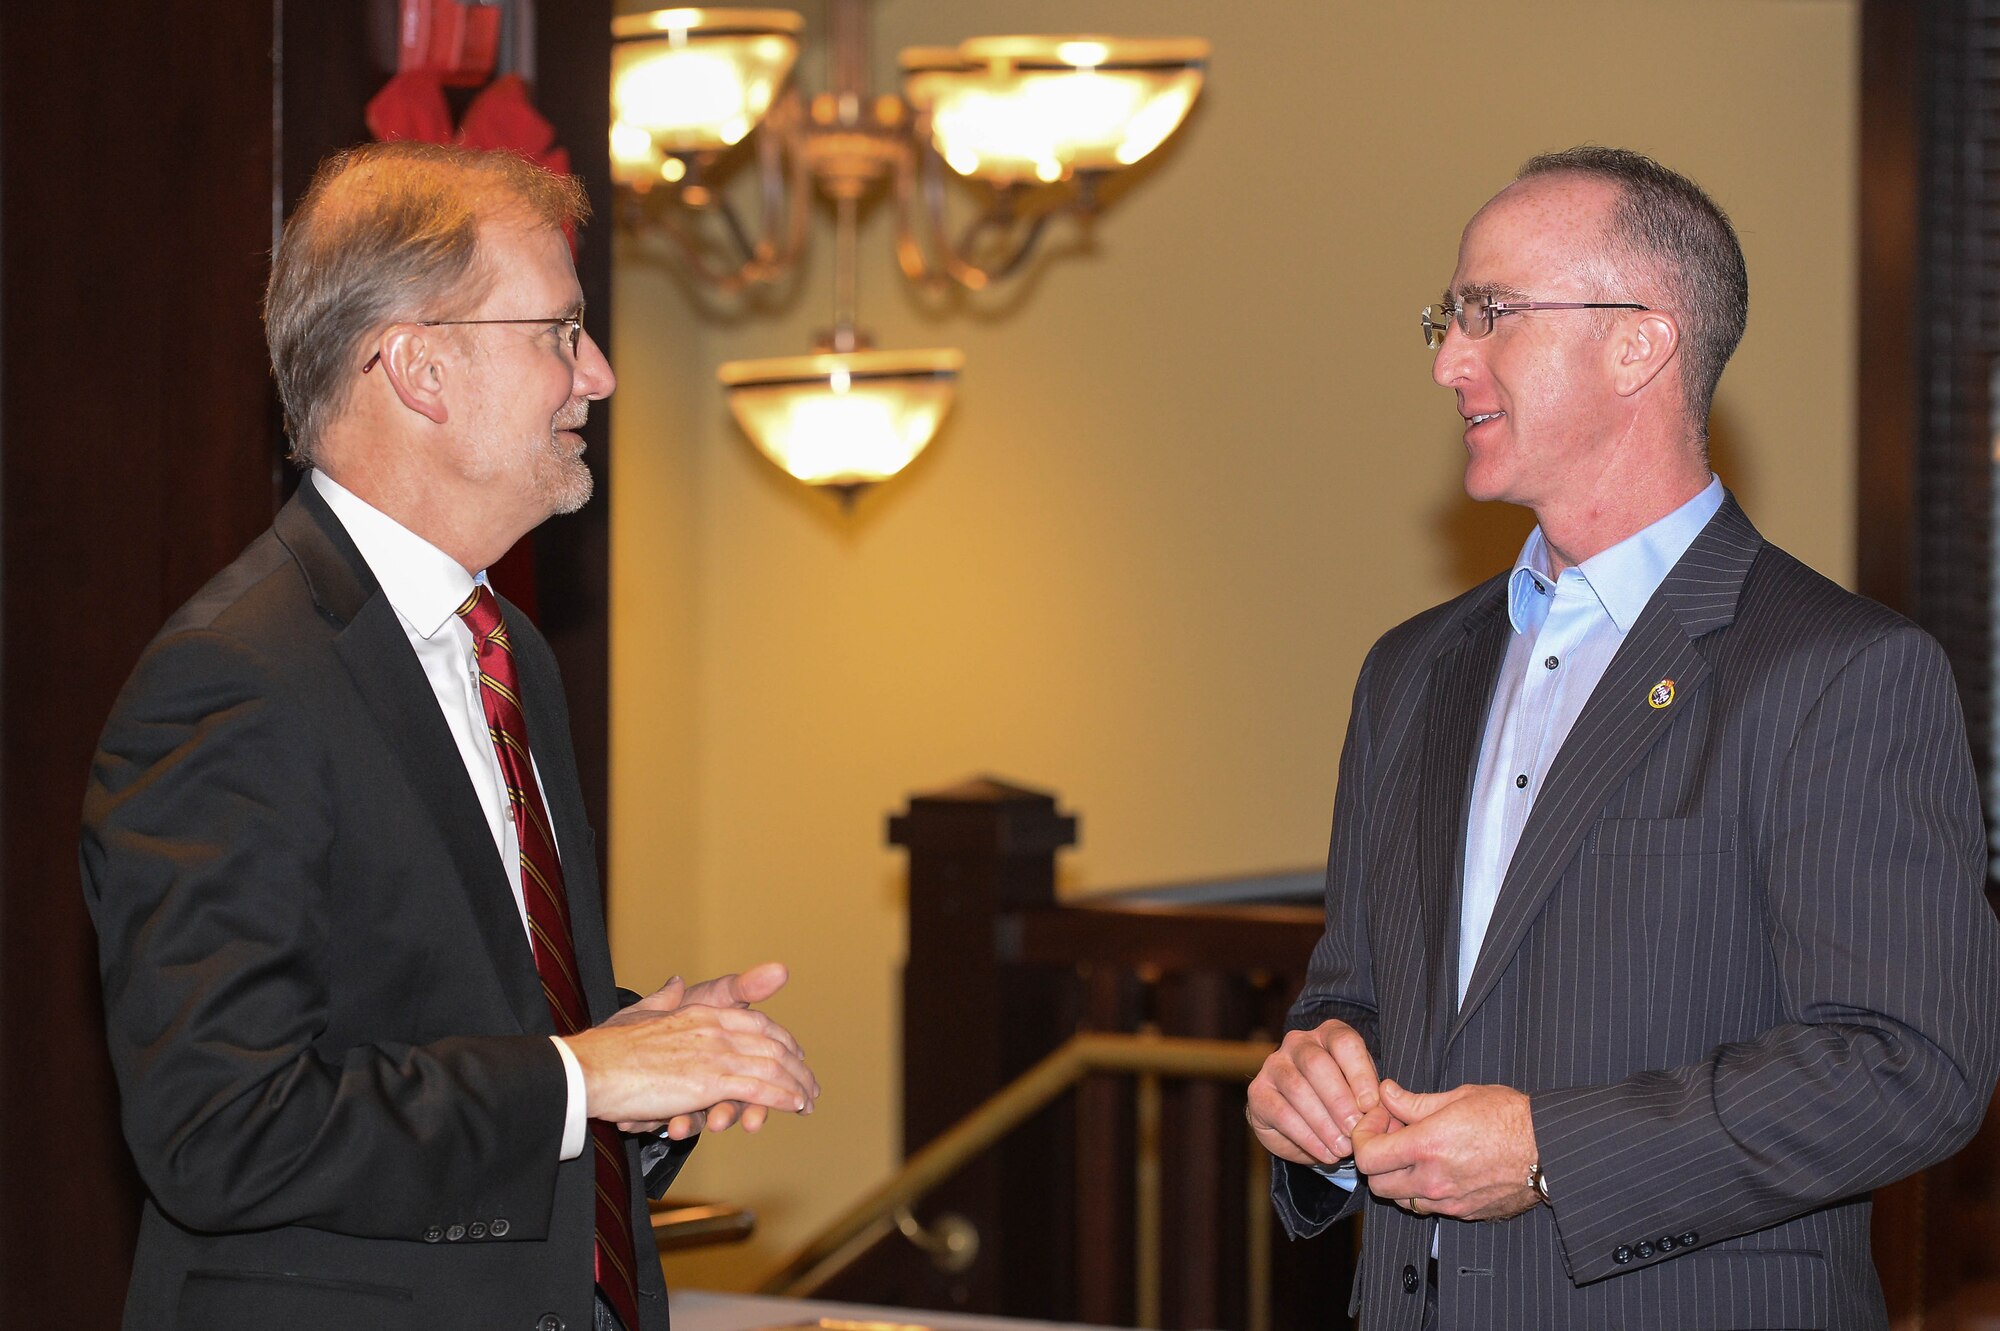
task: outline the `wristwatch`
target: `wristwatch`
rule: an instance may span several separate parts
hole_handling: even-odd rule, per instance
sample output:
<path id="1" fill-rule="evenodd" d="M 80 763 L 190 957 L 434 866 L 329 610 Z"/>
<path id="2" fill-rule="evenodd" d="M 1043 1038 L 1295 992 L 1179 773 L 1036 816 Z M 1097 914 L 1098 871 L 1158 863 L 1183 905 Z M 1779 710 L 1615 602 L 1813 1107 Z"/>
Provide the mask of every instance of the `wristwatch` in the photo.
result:
<path id="1" fill-rule="evenodd" d="M 1537 1195 L 1541 1204 L 1553 1207 L 1548 1182 L 1542 1168 L 1538 1162 L 1528 1166 L 1526 1182 Z"/>

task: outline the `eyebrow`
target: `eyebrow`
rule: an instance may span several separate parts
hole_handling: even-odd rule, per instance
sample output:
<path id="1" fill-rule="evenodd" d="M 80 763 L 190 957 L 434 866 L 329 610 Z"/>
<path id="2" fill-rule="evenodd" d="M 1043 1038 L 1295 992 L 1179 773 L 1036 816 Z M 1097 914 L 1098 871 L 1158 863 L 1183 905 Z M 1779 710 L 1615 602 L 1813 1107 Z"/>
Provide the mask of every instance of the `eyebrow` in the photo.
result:
<path id="1" fill-rule="evenodd" d="M 1448 288 L 1446 293 L 1447 297 L 1455 294 L 1461 302 L 1469 297 L 1482 297 L 1490 301 L 1506 302 L 1526 299 L 1527 293 L 1518 289 L 1500 284 L 1485 282 L 1472 282 L 1454 292 Z"/>

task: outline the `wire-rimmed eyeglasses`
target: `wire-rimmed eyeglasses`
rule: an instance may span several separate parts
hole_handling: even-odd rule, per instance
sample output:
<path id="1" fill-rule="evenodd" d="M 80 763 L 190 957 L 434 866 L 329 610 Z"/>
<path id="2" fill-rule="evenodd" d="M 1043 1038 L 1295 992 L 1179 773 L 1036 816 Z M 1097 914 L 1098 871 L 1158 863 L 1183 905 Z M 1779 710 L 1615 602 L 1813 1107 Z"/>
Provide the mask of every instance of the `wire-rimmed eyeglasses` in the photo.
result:
<path id="1" fill-rule="evenodd" d="M 1616 309 L 1644 311 L 1651 307 L 1631 302 L 1514 302 L 1496 301 L 1484 295 L 1472 295 L 1455 303 L 1447 293 L 1440 303 L 1425 307 L 1420 314 L 1426 347 L 1435 350 L 1442 346 L 1450 323 L 1454 321 L 1465 338 L 1476 340 L 1489 336 L 1499 316 L 1518 312 L 1546 310 Z"/>
<path id="2" fill-rule="evenodd" d="M 430 321 L 409 321 L 423 327 L 489 325 L 545 325 L 563 327 L 571 357 L 578 355 L 583 327 L 581 311 L 570 315 L 553 317 L 500 319 L 477 319 Z M 360 370 L 365 375 L 380 361 L 381 354 L 378 350 Z"/>

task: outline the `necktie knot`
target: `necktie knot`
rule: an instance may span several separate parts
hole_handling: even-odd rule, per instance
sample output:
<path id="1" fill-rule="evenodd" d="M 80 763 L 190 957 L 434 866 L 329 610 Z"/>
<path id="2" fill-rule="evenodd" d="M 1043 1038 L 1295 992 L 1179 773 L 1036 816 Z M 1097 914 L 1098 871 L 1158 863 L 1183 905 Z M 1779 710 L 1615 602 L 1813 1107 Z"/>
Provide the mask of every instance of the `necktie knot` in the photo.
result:
<path id="1" fill-rule="evenodd" d="M 487 585 L 479 583 L 455 612 L 464 620 L 474 637 L 476 646 L 482 657 L 494 646 L 506 651 L 508 646 L 504 623 L 496 597 Z"/>

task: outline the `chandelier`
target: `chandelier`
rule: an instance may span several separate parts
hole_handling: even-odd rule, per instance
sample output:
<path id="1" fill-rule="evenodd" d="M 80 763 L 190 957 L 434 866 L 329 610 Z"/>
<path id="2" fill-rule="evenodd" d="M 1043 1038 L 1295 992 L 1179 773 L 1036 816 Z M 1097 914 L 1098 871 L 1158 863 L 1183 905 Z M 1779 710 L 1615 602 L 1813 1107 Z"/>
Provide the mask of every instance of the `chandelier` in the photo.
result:
<path id="1" fill-rule="evenodd" d="M 901 470 L 927 445 L 948 409 L 964 358 L 956 349 L 876 350 L 856 319 L 859 211 L 883 193 L 894 198 L 898 263 L 907 278 L 929 289 L 980 291 L 1022 270 L 1052 221 L 1066 215 L 1086 226 L 1099 212 L 1104 178 L 1145 158 L 1181 125 L 1201 88 L 1209 46 L 1199 39 L 1137 40 L 1092 36 L 981 37 L 952 48 L 912 48 L 901 53 L 902 93 L 870 95 L 863 0 L 829 0 L 829 91 L 807 98 L 787 82 L 799 52 L 802 18 L 786 10 L 666 9 L 614 20 L 612 158 L 621 225 L 668 236 L 690 272 L 717 291 L 734 294 L 787 277 L 803 252 L 814 191 L 832 201 L 835 214 L 833 321 L 810 355 L 729 362 L 718 369 L 735 417 L 761 451 L 799 480 L 836 490 L 845 499 Z"/>

